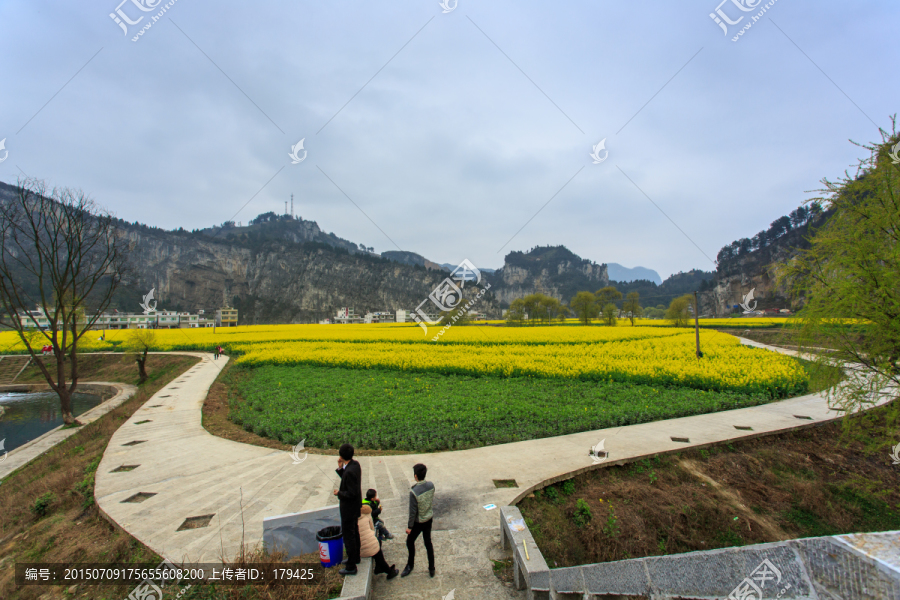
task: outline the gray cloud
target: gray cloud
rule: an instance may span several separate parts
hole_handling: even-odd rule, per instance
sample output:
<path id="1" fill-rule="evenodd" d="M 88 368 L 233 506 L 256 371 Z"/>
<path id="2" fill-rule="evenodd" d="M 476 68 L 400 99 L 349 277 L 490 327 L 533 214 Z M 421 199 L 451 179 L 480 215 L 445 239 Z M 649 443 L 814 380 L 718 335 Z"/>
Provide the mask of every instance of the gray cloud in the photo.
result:
<path id="1" fill-rule="evenodd" d="M 589 259 L 652 267 L 662 274 L 712 265 L 618 170 L 626 172 L 710 257 L 732 239 L 751 235 L 804 200 L 822 177 L 839 175 L 861 152 L 845 140 L 876 140 L 876 129 L 834 84 L 883 127 L 900 94 L 893 58 L 880 44 L 891 37 L 900 9 L 894 2 L 871 2 L 855 13 L 836 1 L 819 2 L 815 9 L 779 1 L 735 44 L 708 18 L 717 3 L 697 0 L 679 3 L 574 2 L 564 4 L 459 2 L 457 10 L 443 15 L 437 2 L 353 3 L 219 3 L 179 0 L 135 44 L 108 18 L 117 2 L 75 5 L 57 0 L 38 4 L 12 0 L 0 5 L 0 47 L 5 94 L 0 94 L 0 135 L 11 155 L 0 166 L 0 180 L 13 183 L 21 172 L 85 190 L 120 217 L 163 227 L 197 228 L 223 222 L 259 192 L 235 220 L 246 221 L 262 211 L 280 211 L 293 192 L 298 214 L 343 237 L 387 251 L 395 247 L 318 170 L 326 172 L 399 246 L 443 263 L 469 258 L 485 267 L 498 267 L 506 251 L 560 243 Z M 583 170 L 501 253 L 497 250 L 582 166 Z M 594 166 L 587 154 L 605 137 L 610 159 Z M 306 161 L 290 165 L 289 148 L 305 137 Z M 772 23 L 773 19 L 835 83 L 831 83 Z M 102 47 L 97 57 L 61 90 L 62 86 Z M 670 83 L 662 87 L 699 49 L 703 49 Z M 54 97 L 20 133 L 15 133 L 56 93 Z M 129 1 L 122 9 L 134 17 L 139 13 Z"/>

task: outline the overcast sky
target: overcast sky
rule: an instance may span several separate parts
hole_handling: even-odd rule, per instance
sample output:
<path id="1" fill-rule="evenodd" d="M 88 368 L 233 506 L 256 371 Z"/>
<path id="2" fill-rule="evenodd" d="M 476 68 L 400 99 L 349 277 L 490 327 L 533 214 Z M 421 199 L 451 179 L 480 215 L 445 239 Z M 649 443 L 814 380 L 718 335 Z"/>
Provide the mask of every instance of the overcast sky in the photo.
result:
<path id="1" fill-rule="evenodd" d="M 758 0 L 727 0 L 719 9 L 731 21 L 727 35 L 711 17 L 718 0 L 643 2 L 607 0 L 562 3 L 461 0 L 446 14 L 437 0 L 356 2 L 177 0 L 136 42 L 131 39 L 167 5 L 157 0 L 126 0 L 121 7 L 127 33 L 111 17 L 119 0 L 96 2 L 5 0 L 0 5 L 0 139 L 6 139 L 0 158 L 0 180 L 13 184 L 23 174 L 83 190 L 122 219 L 168 228 L 201 228 L 233 219 L 244 222 L 265 211 L 281 212 L 293 192 L 296 213 L 347 239 L 384 250 L 409 249 L 441 263 L 469 259 L 482 267 L 499 268 L 507 251 L 561 243 L 588 259 L 654 268 L 663 276 L 693 268 L 710 269 L 721 245 L 754 234 L 807 199 L 822 177 L 837 177 L 864 153 L 848 141 L 871 142 L 900 105 L 897 32 L 900 3 L 777 0 L 735 43 L 731 38 L 767 4 Z M 302 138 L 306 159 L 294 165 L 288 153 Z M 592 147 L 605 138 L 604 161 L 594 165 Z"/>

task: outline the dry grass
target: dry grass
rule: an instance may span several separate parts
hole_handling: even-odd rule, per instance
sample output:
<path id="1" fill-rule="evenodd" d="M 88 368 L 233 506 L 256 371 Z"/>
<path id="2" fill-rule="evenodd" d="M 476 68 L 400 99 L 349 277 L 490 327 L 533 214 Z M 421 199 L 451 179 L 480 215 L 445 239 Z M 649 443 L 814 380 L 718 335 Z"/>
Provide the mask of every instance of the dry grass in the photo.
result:
<path id="1" fill-rule="evenodd" d="M 12 600 L 52 600 L 68 598 L 119 599 L 127 597 L 135 585 L 77 586 L 71 595 L 64 586 L 31 586 L 16 588 L 14 578 L 14 562 L 93 563 L 159 563 L 161 558 L 127 533 L 115 528 L 101 516 L 93 499 L 94 472 L 113 432 L 159 389 L 197 363 L 194 357 L 153 355 L 148 362 L 149 379 L 133 398 L 95 422 L 83 427 L 77 433 L 5 479 L 0 486 L 0 541 L 0 598 Z M 342 579 L 335 569 L 328 569 L 315 585 L 237 587 L 208 585 L 193 585 L 180 596 L 181 600 L 201 599 L 320 600 L 339 594 Z M 137 370 L 133 363 L 123 361 L 120 356 L 88 355 L 82 362 L 82 379 L 137 383 Z M 231 563 L 232 568 L 247 563 L 278 563 L 285 559 L 256 551 Z M 46 504 L 44 516 L 33 511 L 37 499 L 48 494 L 53 496 Z M 27 382 L 43 382 L 39 370 L 28 368 Z M 309 555 L 290 562 L 318 563 L 318 555 Z"/>
<path id="2" fill-rule="evenodd" d="M 797 331 L 791 327 L 767 328 L 760 328 L 756 329 L 726 328 L 717 327 L 716 330 L 762 343 L 787 349 L 794 350 L 798 350 Z M 819 347 L 826 347 L 820 344 Z"/>
<path id="3" fill-rule="evenodd" d="M 759 543 L 799 537 L 900 529 L 900 469 L 891 464 L 888 443 L 882 436 L 894 408 L 887 405 L 855 419 L 851 435 L 843 435 L 840 422 L 698 450 L 666 455 L 626 465 L 598 469 L 523 500 L 519 505 L 550 567 L 567 566 Z M 593 518 L 579 528 L 575 521 L 578 499 L 587 503 Z M 900 433 L 895 426 L 892 436 L 900 440 Z"/>
<path id="4" fill-rule="evenodd" d="M 100 516 L 93 498 L 94 471 L 114 431 L 157 390 L 196 363 L 198 359 L 182 356 L 165 356 L 149 364 L 150 379 L 134 397 L 98 420 L 81 428 L 78 432 L 46 453 L 4 479 L 0 488 L 0 565 L 0 597 L 12 599 L 32 599 L 49 593 L 46 587 L 26 587 L 15 589 L 13 562 L 154 562 L 160 560 L 155 554 L 129 535 L 115 529 Z M 85 372 L 85 379 L 95 378 L 120 373 L 121 359 L 117 357 L 92 357 Z M 44 517 L 33 511 L 38 498 L 49 494 L 53 496 L 46 506 Z M 119 377 L 128 381 L 137 380 L 136 368 L 130 366 L 131 377 Z M 62 597 L 62 588 L 52 588 L 51 597 Z M 97 587 L 84 597 L 95 597 Z"/>
<path id="5" fill-rule="evenodd" d="M 318 570 L 321 576 L 317 575 L 314 584 L 292 585 L 263 584 L 245 587 L 210 584 L 195 586 L 178 600 L 250 600 L 320 600 L 324 598 L 339 597 L 344 578 L 338 574 L 338 568 L 330 568 Z M 298 563 L 319 564 L 318 554 L 301 555 L 289 561 L 283 554 L 268 554 L 260 550 L 254 550 L 228 564 L 233 568 L 247 568 L 251 566 L 264 569 L 271 574 L 273 568 L 289 562 L 296 568 Z"/>
<path id="6" fill-rule="evenodd" d="M 79 381 L 102 381 L 126 383 L 137 385 L 138 380 L 138 370 L 133 359 L 129 359 L 124 355 L 100 354 L 86 354 L 79 356 Z M 46 383 L 45 378 L 37 366 L 32 363 L 16 380 L 15 383 Z M 148 359 L 148 365 L 154 366 L 159 369 L 184 359 L 194 360 L 188 357 L 172 355 L 151 355 Z M 47 367 L 54 376 L 56 372 L 56 363 L 55 358 L 44 359 Z"/>

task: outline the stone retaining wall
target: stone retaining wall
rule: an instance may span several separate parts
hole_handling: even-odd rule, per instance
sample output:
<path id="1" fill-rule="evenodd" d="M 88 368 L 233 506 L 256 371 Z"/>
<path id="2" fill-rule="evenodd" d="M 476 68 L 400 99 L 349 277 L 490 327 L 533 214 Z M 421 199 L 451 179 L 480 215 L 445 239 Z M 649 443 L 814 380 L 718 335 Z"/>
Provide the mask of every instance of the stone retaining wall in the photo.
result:
<path id="1" fill-rule="evenodd" d="M 529 531 L 524 525 L 518 507 L 509 506 L 501 508 L 501 536 L 504 548 L 512 545 L 515 581 L 519 589 L 527 588 L 529 600 L 560 599 L 598 600 L 602 598 L 635 596 L 659 599 L 709 599 L 732 598 L 794 600 L 824 599 L 857 600 L 900 600 L 900 531 L 852 534 L 798 539 L 771 543 L 552 569 L 548 568 Z"/>
<path id="2" fill-rule="evenodd" d="M 115 396 L 120 390 L 112 385 L 86 383 L 77 385 L 76 393 L 84 393 L 97 395 L 104 401 Z M 6 384 L 0 385 L 0 393 L 27 393 L 51 391 L 49 384 L 45 383 L 22 383 L 18 384 Z"/>

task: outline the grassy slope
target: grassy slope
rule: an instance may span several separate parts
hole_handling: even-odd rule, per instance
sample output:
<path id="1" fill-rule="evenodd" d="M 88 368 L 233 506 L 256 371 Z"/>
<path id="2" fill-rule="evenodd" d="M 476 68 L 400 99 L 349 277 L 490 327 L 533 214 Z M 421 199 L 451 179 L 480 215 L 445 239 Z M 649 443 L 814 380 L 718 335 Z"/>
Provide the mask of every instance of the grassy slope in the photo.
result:
<path id="1" fill-rule="evenodd" d="M 151 378 L 132 399 L 95 422 L 85 426 L 77 433 L 3 480 L 0 490 L 0 504 L 6 508 L 0 512 L 0 555 L 7 564 L 14 561 L 31 562 L 154 562 L 158 557 L 130 536 L 113 528 L 99 514 L 93 499 L 93 485 L 94 473 L 110 437 L 119 426 L 158 389 L 194 364 L 197 360 L 189 357 L 171 356 L 149 362 L 148 372 Z M 132 365 L 128 371 L 120 371 L 121 358 L 114 365 L 97 361 L 93 370 L 87 364 L 82 376 L 86 380 L 108 379 L 110 372 L 116 372 L 121 382 L 137 384 L 137 369 Z M 27 587 L 15 590 L 13 569 L 3 569 L 0 573 L 0 597 L 22 599 L 36 598 L 48 591 L 43 587 Z M 43 516 L 34 512 L 37 499 L 43 496 L 50 499 Z M 32 368 L 20 380 L 37 382 Z"/>
<path id="2" fill-rule="evenodd" d="M 890 439 L 880 437 L 893 408 L 878 408 L 864 419 L 854 418 L 853 435 L 841 435 L 841 422 L 699 450 L 666 455 L 623 466 L 602 468 L 542 490 L 519 505 L 550 567 L 601 562 L 831 534 L 900 529 L 900 469 L 890 463 Z M 582 526 L 576 525 L 576 513 L 581 515 Z M 592 518 L 584 523 L 588 510 Z"/>
<path id="3" fill-rule="evenodd" d="M 31 586 L 15 589 L 13 563 L 18 562 L 56 562 L 70 564 L 76 562 L 142 562 L 158 564 L 161 558 L 129 535 L 112 527 L 99 513 L 93 498 L 94 472 L 114 431 L 158 390 L 197 362 L 195 358 L 183 356 L 152 356 L 148 361 L 149 381 L 142 385 L 135 397 L 4 479 L 0 488 L 0 549 L 0 598 L 16 600 L 71 598 L 64 587 Z M 261 588 L 245 589 L 234 587 L 194 586 L 181 596 L 181 600 L 202 599 L 237 599 L 320 600 L 338 595 L 341 579 L 332 568 L 320 585 L 300 586 L 271 590 Z M 120 356 L 85 356 L 82 365 L 82 380 L 137 383 L 137 370 L 133 363 L 123 362 Z M 79 585 L 73 597 L 81 598 L 119 600 L 126 597 L 134 586 L 91 586 Z M 43 381 L 36 369 L 30 368 L 18 381 L 37 382 Z M 261 555 L 250 557 L 253 562 L 272 559 Z M 316 562 L 316 556 L 302 557 L 308 562 Z M 43 512 L 34 510 L 43 505 Z"/>

